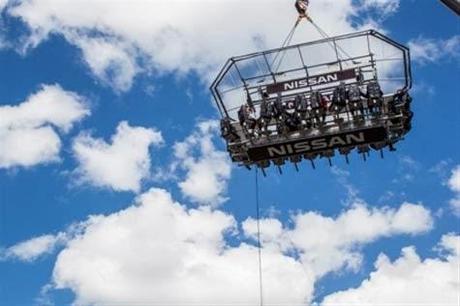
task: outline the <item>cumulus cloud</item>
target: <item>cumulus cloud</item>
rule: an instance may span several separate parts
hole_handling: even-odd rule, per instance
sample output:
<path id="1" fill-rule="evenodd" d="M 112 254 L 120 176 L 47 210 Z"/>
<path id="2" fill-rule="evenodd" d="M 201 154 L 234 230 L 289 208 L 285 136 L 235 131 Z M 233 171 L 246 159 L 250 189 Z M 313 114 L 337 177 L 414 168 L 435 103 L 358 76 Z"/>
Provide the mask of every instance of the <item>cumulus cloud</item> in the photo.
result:
<path id="1" fill-rule="evenodd" d="M 75 172 L 80 183 L 87 183 L 99 187 L 111 188 L 117 191 L 131 191 L 138 192 L 141 187 L 141 181 L 149 177 L 150 173 L 151 162 L 149 152 L 150 146 L 159 146 L 164 142 L 160 132 L 152 128 L 134 127 L 130 126 L 127 122 L 124 121 L 119 123 L 116 132 L 111 138 L 111 142 L 108 143 L 101 139 L 93 138 L 89 133 L 83 133 L 74 139 L 73 146 L 73 152 L 79 164 Z"/>
<path id="2" fill-rule="evenodd" d="M 66 235 L 64 233 L 60 233 L 56 235 L 46 235 L 40 236 L 21 242 L 6 249 L 0 252 L 0 260 L 9 260 L 14 259 L 27 262 L 31 262 L 37 259 L 43 255 L 52 253 L 58 245 L 64 244 L 66 239 Z"/>
<path id="3" fill-rule="evenodd" d="M 375 264 L 375 271 L 371 273 L 369 278 L 363 281 L 359 287 L 332 294 L 326 297 L 321 305 L 325 306 L 348 305 L 352 306 L 365 305 L 449 305 L 458 305 L 460 282 L 458 276 L 458 265 L 460 258 L 460 236 L 450 235 L 443 236 L 439 246 L 440 250 L 448 255 L 441 254 L 439 258 L 430 258 L 422 260 L 413 247 L 404 248 L 400 257 L 392 263 L 386 255 L 380 255 Z"/>
<path id="4" fill-rule="evenodd" d="M 168 191 L 154 188 L 136 198 L 135 204 L 121 211 L 105 216 L 101 215 L 91 216 L 76 226 L 79 230 L 66 233 L 65 247 L 57 256 L 50 288 L 59 289 L 71 289 L 76 295 L 76 305 L 131 304 L 153 304 L 170 305 L 193 304 L 208 305 L 237 304 L 258 305 L 258 249 L 248 238 L 253 239 L 255 235 L 255 222 L 251 218 L 241 224 L 242 233 L 238 233 L 239 225 L 231 214 L 206 206 L 190 209 L 174 201 Z M 423 206 L 405 203 L 397 209 L 372 209 L 362 206 L 352 207 L 336 217 L 327 217 L 314 212 L 299 213 L 292 217 L 292 226 L 287 227 L 279 220 L 273 218 L 262 220 L 262 261 L 264 300 L 267 304 L 309 305 L 313 300 L 315 283 L 328 272 L 336 271 L 343 266 L 358 268 L 361 261 L 360 247 L 381 238 L 401 234 L 418 234 L 431 229 L 432 220 L 429 212 Z"/>
<path id="5" fill-rule="evenodd" d="M 449 188 L 453 191 L 456 195 L 450 202 L 451 207 L 455 215 L 460 217 L 460 165 L 455 168 L 452 171 L 451 177 L 449 178 L 448 183 Z"/>
<path id="6" fill-rule="evenodd" d="M 213 142 L 213 138 L 219 134 L 219 121 L 205 121 L 199 123 L 195 131 L 188 137 L 183 142 L 179 142 L 174 145 L 174 153 L 176 160 L 176 166 L 186 171 L 185 179 L 178 184 L 183 194 L 194 202 L 199 204 L 212 205 L 217 205 L 225 201 L 224 195 L 231 172 L 231 163 L 226 152 L 217 150 Z"/>
<path id="7" fill-rule="evenodd" d="M 32 48 L 52 34 L 60 34 L 72 44 L 81 49 L 84 60 L 96 76 L 121 91 L 129 89 L 136 74 L 142 71 L 165 73 L 175 72 L 182 74 L 196 72 L 206 81 L 210 80 L 223 61 L 231 56 L 242 54 L 269 47 L 278 47 L 296 18 L 296 14 L 291 0 L 275 1 L 180 1 L 119 1 L 113 2 L 102 0 L 87 1 L 53 0 L 45 1 L 31 0 L 16 2 L 14 6 L 8 10 L 9 14 L 22 19 L 31 31 L 27 45 Z M 360 27 L 353 24 L 351 18 L 364 9 L 386 13 L 396 11 L 398 0 L 365 0 L 364 3 L 350 0 L 324 0 L 311 2 L 311 14 L 330 35 L 355 31 Z M 321 38 L 312 27 L 302 26 L 293 42 Z"/>
<path id="8" fill-rule="evenodd" d="M 366 9 L 375 8 L 379 13 L 382 19 L 383 18 L 388 17 L 388 16 L 397 12 L 399 8 L 400 2 L 400 0 L 363 0 L 362 2 L 361 0 L 362 6 L 362 7 Z"/>
<path id="9" fill-rule="evenodd" d="M 423 233 L 431 229 L 433 225 L 433 221 L 430 211 L 420 205 L 404 203 L 397 209 L 384 208 L 380 209 L 370 209 L 361 203 L 357 203 L 350 209 L 345 211 L 336 218 L 327 217 L 313 212 L 302 213 L 292 216 L 293 224 L 293 229 L 284 229 L 279 221 L 272 219 L 262 220 L 262 226 L 263 231 L 262 238 L 264 244 L 275 245 L 285 251 L 292 249 L 299 253 L 302 262 L 310 267 L 317 277 L 321 277 L 327 273 L 337 271 L 344 268 L 355 270 L 361 266 L 362 256 L 360 252 L 360 247 L 383 237 L 388 237 L 399 234 L 418 234 Z M 256 231 L 256 220 L 250 219 L 243 224 L 246 233 L 255 239 Z"/>
<path id="10" fill-rule="evenodd" d="M 422 36 L 412 40 L 408 43 L 411 53 L 412 59 L 416 61 L 421 64 L 434 63 L 444 59 L 453 59 L 460 60 L 460 35 L 457 35 L 445 40 L 439 39 L 426 38 Z"/>
<path id="11" fill-rule="evenodd" d="M 126 91 L 131 88 L 135 76 L 141 69 L 136 62 L 136 52 L 131 47 L 120 41 L 114 38 L 106 37 L 99 37 L 93 38 L 68 34 L 68 39 L 82 50 L 83 58 L 96 77 L 106 84 L 111 86 L 119 91 Z"/>
<path id="12" fill-rule="evenodd" d="M 232 216 L 220 211 L 214 211 L 206 207 L 188 210 L 183 206 L 173 201 L 169 193 L 159 189 L 152 189 L 137 199 L 136 205 L 108 216 L 93 216 L 88 220 L 83 234 L 74 238 L 58 256 L 53 273 L 54 288 L 70 288 L 75 292 L 78 305 L 132 304 L 179 305 L 191 304 L 210 305 L 235 304 L 256 305 L 258 301 L 257 249 L 253 246 L 243 243 L 236 247 L 228 246 L 224 238 L 236 230 L 236 222 Z M 312 296 L 312 277 L 306 273 L 299 262 L 276 251 L 264 251 L 264 293 L 266 302 L 274 304 L 301 304 Z"/>
<path id="13" fill-rule="evenodd" d="M 7 4 L 9 0 L 0 0 L 0 12 L 4 9 Z"/>
<path id="14" fill-rule="evenodd" d="M 0 168 L 9 168 L 17 166 L 28 167 L 43 163 L 48 163 L 58 160 L 61 146 L 61 141 L 57 131 L 58 130 L 62 133 L 67 133 L 75 123 L 91 113 L 84 98 L 72 92 L 63 90 L 59 85 L 43 85 L 38 92 L 30 96 L 23 102 L 18 105 L 12 105 L 0 106 L 0 116 L 2 119 L 0 122 Z"/>

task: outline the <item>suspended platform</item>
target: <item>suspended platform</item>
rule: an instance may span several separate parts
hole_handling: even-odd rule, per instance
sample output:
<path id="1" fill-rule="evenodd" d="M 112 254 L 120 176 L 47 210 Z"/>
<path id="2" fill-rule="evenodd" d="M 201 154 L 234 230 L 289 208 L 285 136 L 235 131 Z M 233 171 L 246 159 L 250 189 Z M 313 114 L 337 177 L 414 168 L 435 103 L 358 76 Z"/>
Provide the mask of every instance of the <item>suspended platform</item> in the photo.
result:
<path id="1" fill-rule="evenodd" d="M 351 34 L 327 38 L 320 40 L 229 58 L 210 88 L 222 117 L 221 123 L 222 135 L 226 142 L 228 151 L 233 161 L 249 168 L 256 166 L 264 169 L 272 165 L 278 166 L 281 173 L 281 166 L 289 162 L 296 166 L 304 159 L 309 160 L 314 167 L 315 158 L 326 158 L 331 165 L 331 157 L 342 154 L 348 162 L 348 154 L 356 150 L 365 160 L 371 151 L 394 150 L 395 145 L 404 138 L 411 128 L 412 112 L 410 108 L 411 98 L 409 93 L 412 83 L 409 49 L 378 32 L 371 30 Z"/>

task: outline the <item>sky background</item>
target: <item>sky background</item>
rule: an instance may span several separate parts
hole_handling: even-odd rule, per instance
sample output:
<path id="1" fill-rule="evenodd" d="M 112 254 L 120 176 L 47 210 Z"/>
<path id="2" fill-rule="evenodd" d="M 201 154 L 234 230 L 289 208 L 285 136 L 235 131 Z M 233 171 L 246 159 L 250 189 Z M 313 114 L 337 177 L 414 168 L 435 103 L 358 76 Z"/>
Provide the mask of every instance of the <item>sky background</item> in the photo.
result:
<path id="1" fill-rule="evenodd" d="M 134 1 L 0 0 L 0 305 L 256 305 L 258 301 L 257 251 L 255 241 L 255 173 L 231 164 L 218 131 L 218 114 L 207 88 L 228 57 L 279 46 L 296 17 L 292 1 Z M 350 155 L 350 166 L 339 156 L 331 169 L 325 160 L 318 161 L 315 171 L 305 161 L 298 172 L 288 165 L 281 177 L 274 168 L 265 179 L 260 176 L 261 229 L 265 303 L 281 305 L 374 305 L 386 303 L 418 305 L 459 305 L 460 227 L 460 94 L 460 19 L 437 0 L 311 0 L 311 15 L 331 36 L 373 27 L 411 48 L 414 84 L 412 89 L 414 118 L 413 128 L 394 153 L 386 153 L 383 160 L 375 153 L 365 164 L 357 154 Z M 293 39 L 298 43 L 320 38 L 306 23 Z"/>

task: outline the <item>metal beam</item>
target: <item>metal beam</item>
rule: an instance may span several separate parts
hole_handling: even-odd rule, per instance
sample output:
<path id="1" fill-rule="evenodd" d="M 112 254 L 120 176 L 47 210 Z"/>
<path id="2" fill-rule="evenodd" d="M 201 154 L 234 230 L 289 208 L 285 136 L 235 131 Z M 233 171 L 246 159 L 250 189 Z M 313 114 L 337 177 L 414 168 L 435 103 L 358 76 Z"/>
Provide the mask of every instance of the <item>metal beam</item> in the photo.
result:
<path id="1" fill-rule="evenodd" d="M 460 16 L 460 0 L 441 0 L 441 2 L 453 11 L 458 15 Z"/>

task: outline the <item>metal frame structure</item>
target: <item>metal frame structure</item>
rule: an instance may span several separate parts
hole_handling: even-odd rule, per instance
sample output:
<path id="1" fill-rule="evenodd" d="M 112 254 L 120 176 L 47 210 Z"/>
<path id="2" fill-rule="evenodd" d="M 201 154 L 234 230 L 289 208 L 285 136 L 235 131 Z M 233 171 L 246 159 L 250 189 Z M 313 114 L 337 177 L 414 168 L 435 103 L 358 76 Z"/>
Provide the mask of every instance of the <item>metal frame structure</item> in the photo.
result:
<path id="1" fill-rule="evenodd" d="M 232 126 L 241 139 L 236 142 L 227 142 L 228 150 L 233 160 L 248 168 L 254 164 L 263 169 L 272 163 L 281 167 L 288 159 L 296 165 L 304 158 L 313 161 L 317 156 L 331 158 L 337 148 L 341 154 L 347 155 L 354 147 L 365 157 L 369 149 L 362 145 L 337 146 L 331 149 L 305 154 L 291 153 L 279 158 L 257 157 L 261 150 L 268 146 L 278 145 L 285 149 L 284 144 L 295 143 L 320 136 L 329 137 L 336 135 L 351 135 L 357 131 L 369 131 L 379 129 L 384 130 L 386 141 L 379 140 L 373 143 L 374 149 L 381 149 L 389 144 L 393 144 L 402 139 L 407 132 L 402 125 L 410 121 L 412 116 L 406 111 L 410 104 L 409 90 L 412 86 L 412 79 L 409 49 L 377 31 L 369 30 L 269 50 L 230 58 L 219 73 L 210 88 L 222 117 L 232 121 Z M 250 137 L 235 117 L 236 110 L 246 103 L 245 96 L 257 110 L 262 102 L 260 95 L 262 90 L 270 93 L 268 100 L 280 99 L 286 101 L 300 95 L 306 98 L 314 88 L 324 94 L 330 95 L 339 82 L 334 79 L 339 74 L 350 74 L 354 77 L 344 77 L 344 81 L 349 85 L 364 85 L 373 81 L 386 82 L 378 76 L 378 66 L 383 63 L 400 70 L 401 76 L 397 78 L 399 83 L 397 88 L 385 94 L 382 101 L 386 106 L 394 103 L 395 92 L 405 93 L 404 104 L 399 103 L 392 113 L 387 111 L 377 118 L 368 114 L 357 121 L 349 120 L 349 113 L 345 110 L 335 116 L 329 115 L 323 125 L 315 129 L 304 129 L 288 135 L 281 134 L 264 137 Z M 304 49 L 328 45 L 333 51 L 334 59 L 310 64 Z M 378 58 L 373 50 L 375 44 L 386 46 L 398 53 L 399 57 Z M 316 78 L 332 77 L 332 81 L 317 85 L 307 84 L 306 80 Z M 303 82 L 304 86 L 287 90 L 278 88 L 288 82 Z M 364 42 L 363 51 L 349 55 L 353 42 Z M 296 65 L 282 65 L 286 54 L 295 54 Z M 239 96 L 228 101 L 224 96 L 237 91 Z M 276 123 L 272 122 L 268 124 L 272 130 L 276 130 Z M 324 72 L 330 71 L 333 66 L 333 75 L 325 75 Z M 388 82 L 394 82 L 395 78 L 388 78 Z M 227 84 L 231 78 L 231 87 Z M 361 76 L 360 81 L 356 76 Z"/>
<path id="2" fill-rule="evenodd" d="M 398 43 L 390 38 L 374 30 L 370 30 L 347 34 L 305 43 L 293 45 L 283 48 L 279 48 L 233 57 L 228 60 L 218 74 L 216 78 L 210 87 L 211 92 L 216 102 L 221 115 L 229 117 L 228 111 L 223 101 L 219 87 L 224 77 L 233 66 L 238 72 L 243 87 L 252 78 L 244 78 L 241 74 L 238 64 L 260 56 L 264 58 L 264 63 L 270 74 L 260 75 L 257 77 L 270 79 L 275 83 L 279 82 L 278 77 L 289 71 L 274 71 L 273 63 L 270 64 L 269 59 L 272 56 L 288 50 L 298 49 L 302 62 L 304 62 L 300 48 L 307 46 L 317 45 L 323 43 L 328 43 L 332 42 L 334 46 L 337 63 L 341 64 L 347 61 L 347 59 L 340 58 L 340 50 L 338 46 L 338 42 L 359 37 L 367 37 L 369 56 L 371 56 L 370 43 L 369 37 L 374 37 L 394 47 L 402 52 L 404 63 L 404 70 L 405 86 L 401 90 L 409 90 L 412 86 L 412 76 L 410 62 L 410 52 L 408 48 L 403 45 Z M 309 66 L 305 65 L 296 69 L 305 71 L 307 78 L 310 74 L 309 69 L 315 68 L 315 65 Z M 251 87 L 245 87 L 247 94 L 251 94 L 249 91 Z"/>

